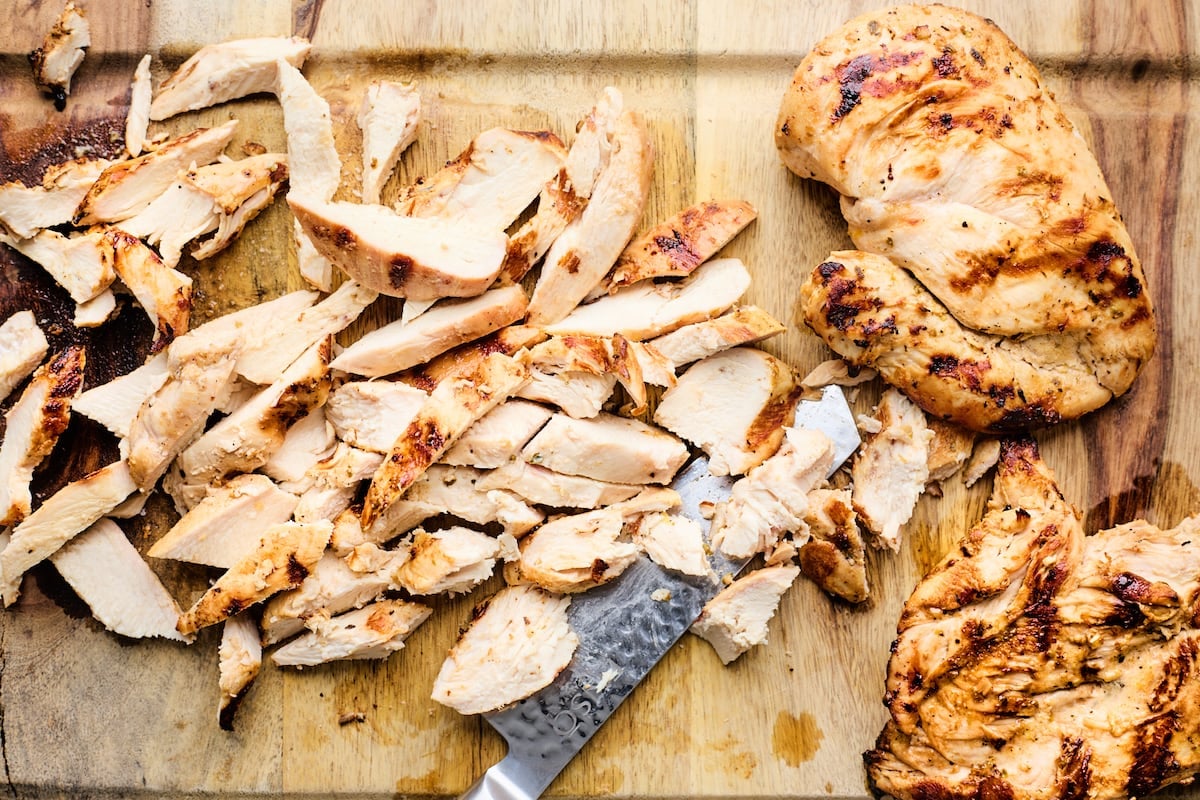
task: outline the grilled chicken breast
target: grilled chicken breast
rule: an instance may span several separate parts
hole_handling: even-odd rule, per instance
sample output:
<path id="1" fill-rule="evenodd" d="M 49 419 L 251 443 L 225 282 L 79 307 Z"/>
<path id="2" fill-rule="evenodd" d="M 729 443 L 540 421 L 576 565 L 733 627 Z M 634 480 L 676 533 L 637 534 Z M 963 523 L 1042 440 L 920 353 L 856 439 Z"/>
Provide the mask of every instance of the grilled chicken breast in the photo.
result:
<path id="1" fill-rule="evenodd" d="M 49 348 L 48 341 L 38 324 L 32 311 L 24 310 L 12 315 L 0 326 L 0 401 L 4 400 L 29 374 L 33 372 L 45 357 Z"/>
<path id="2" fill-rule="evenodd" d="M 631 533 L 632 541 L 660 566 L 686 575 L 703 576 L 714 574 L 706 552 L 706 544 L 703 532 L 696 521 L 684 516 L 670 514 L 666 512 L 647 513 L 638 519 Z"/>
<path id="3" fill-rule="evenodd" d="M 511 586 L 501 590 L 476 609 L 472 623 L 449 652 L 435 680 L 431 698 L 464 714 L 475 714 L 497 709 L 528 696 L 549 684 L 568 664 L 578 644 L 578 636 L 571 630 L 567 617 L 569 598 L 550 594 L 532 586 Z"/>
<path id="4" fill-rule="evenodd" d="M 490 577 L 500 552 L 500 544 L 496 538 L 472 529 L 456 526 L 432 532 L 416 530 L 410 549 L 410 557 L 396 572 L 400 583 L 411 595 L 429 595 L 443 593 L 466 593 Z"/>
<path id="5" fill-rule="evenodd" d="M 360 197 L 363 203 L 376 204 L 380 202 L 381 191 L 400 156 L 415 140 L 421 116 L 421 97 L 415 85 L 386 80 L 372 81 L 365 93 L 356 119 L 362 132 L 362 173 Z"/>
<path id="6" fill-rule="evenodd" d="M 553 374 L 536 368 L 530 370 L 530 380 L 515 395 L 520 398 L 554 406 L 572 418 L 585 419 L 596 417 L 612 395 L 618 379 L 614 373 L 598 375 L 592 372 L 569 370 Z"/>
<path id="7" fill-rule="evenodd" d="M 17 181 L 0 184 L 0 222 L 18 239 L 27 239 L 36 235 L 40 230 L 70 222 L 79 204 L 100 175 L 113 162 L 103 159 L 79 158 L 50 168 L 44 175 L 41 185 L 29 186 Z"/>
<path id="8" fill-rule="evenodd" d="M 866 569 L 865 546 L 852 505 L 849 489 L 817 489 L 809 491 L 804 521 L 808 528 L 809 540 L 800 544 L 798 551 L 799 563 L 803 574 L 828 593 L 853 603 L 863 602 L 868 596 L 869 590 Z"/>
<path id="9" fill-rule="evenodd" d="M 1194 709 L 1200 698 L 1196 667 L 1200 644 L 1194 609 L 1200 594 L 1200 568 L 1195 551 L 1199 524 L 1195 516 L 1166 531 L 1139 520 L 1085 537 L 1077 513 L 1062 496 L 1031 439 L 1004 441 L 995 488 L 985 516 L 917 586 L 902 613 L 888 669 L 886 704 L 892 717 L 865 759 L 874 790 L 905 800 L 921 797 L 1102 798 L 1143 797 L 1161 787 L 1189 780 L 1200 768 L 1195 744 L 1200 734 Z"/>
<path id="10" fill-rule="evenodd" d="M 517 399 L 509 399 L 486 414 L 469 428 L 442 457 L 443 463 L 459 466 L 468 466 L 480 469 L 496 469 L 516 460 L 521 450 L 537 431 L 541 429 L 554 413 L 540 404 Z"/>
<path id="11" fill-rule="evenodd" d="M 1096 160 L 1042 82 L 1037 69 L 992 22 L 964 11 L 940 6 L 904 6 L 857 17 L 817 45 L 799 66 L 780 112 L 775 138 L 785 164 L 799 175 L 824 181 L 840 193 L 850 235 L 859 251 L 836 253 L 815 269 L 801 290 L 806 320 L 836 351 L 854 364 L 873 366 L 927 411 L 977 430 L 1014 430 L 1076 417 L 1125 392 L 1155 347 L 1154 315 L 1141 266 Z"/>
<path id="12" fill-rule="evenodd" d="M 508 490 L 531 503 L 557 508 L 593 509 L 627 500 L 641 492 L 645 485 L 607 482 L 581 476 L 561 473 L 519 459 L 485 474 L 476 485 L 485 490 Z"/>
<path id="13" fill-rule="evenodd" d="M 489 483 L 486 489 L 482 483 L 486 473 L 467 467 L 434 464 L 418 478 L 372 529 L 386 528 L 389 538 L 409 530 L 429 518 L 442 514 L 449 514 L 466 521 L 482 525 L 499 521 L 506 533 L 515 536 L 522 535 L 542 522 L 544 515 L 524 502 L 505 487 L 495 488 L 495 481 Z"/>
<path id="14" fill-rule="evenodd" d="M 355 447 L 382 453 L 389 452 L 397 439 L 428 400 L 427 392 L 400 382 L 399 381 L 353 381 L 343 384 L 332 391 L 325 407 L 326 416 L 339 438 Z"/>
<path id="15" fill-rule="evenodd" d="M 113 271 L 134 295 L 157 330 L 151 352 L 158 352 L 178 336 L 187 331 L 192 307 L 192 279 L 167 265 L 145 244 L 133 236 L 115 227 L 105 232 L 106 243 L 111 247 Z"/>

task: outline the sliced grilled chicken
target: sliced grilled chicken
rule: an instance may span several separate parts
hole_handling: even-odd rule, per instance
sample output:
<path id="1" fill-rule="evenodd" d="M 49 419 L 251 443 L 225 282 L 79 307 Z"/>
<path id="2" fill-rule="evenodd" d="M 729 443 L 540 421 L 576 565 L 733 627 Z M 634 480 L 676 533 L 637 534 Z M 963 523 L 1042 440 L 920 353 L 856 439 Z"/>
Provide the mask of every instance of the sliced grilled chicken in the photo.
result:
<path id="1" fill-rule="evenodd" d="M 618 379 L 614 374 L 598 375 L 590 372 L 570 371 L 553 374 L 537 369 L 531 369 L 529 382 L 519 390 L 516 396 L 522 399 L 553 405 L 572 417 L 582 419 L 596 417 L 612 394 Z"/>
<path id="2" fill-rule="evenodd" d="M 32 497 L 29 486 L 34 470 L 53 449 L 69 421 L 72 403 L 84 381 L 85 351 L 81 346 L 73 346 L 62 351 L 37 370 L 17 401 L 5 415 L 6 424 L 0 446 L 0 526 L 14 525 L 24 519 L 31 510 Z"/>
<path id="3" fill-rule="evenodd" d="M 293 514 L 293 518 L 301 522 L 332 520 L 349 507 L 358 492 L 360 483 L 369 478 L 378 470 L 383 460 L 380 454 L 357 449 L 341 441 L 329 457 L 317 463 L 293 489 L 293 484 L 285 484 L 284 488 L 300 492 L 300 500 Z"/>
<path id="4" fill-rule="evenodd" d="M 663 431 L 635 420 L 603 413 L 592 419 L 582 420 L 556 413 L 523 449 L 522 458 L 528 462 L 554 471 L 617 483 L 668 483 L 687 459 L 688 451 L 683 442 Z"/>
<path id="5" fill-rule="evenodd" d="M 12 237 L 0 230 L 0 240 L 39 265 L 67 292 L 76 303 L 84 303 L 103 293 L 115 280 L 111 242 L 103 231 L 95 230 L 67 237 L 53 230 L 41 230 L 25 240 Z"/>
<path id="6" fill-rule="evenodd" d="M 783 332 L 786 327 L 767 312 L 755 306 L 745 306 L 713 319 L 686 325 L 670 333 L 651 339 L 648 343 L 653 349 L 671 362 L 675 368 L 703 359 L 729 348 L 755 343 Z"/>
<path id="7" fill-rule="evenodd" d="M 105 323 L 111 316 L 116 309 L 116 297 L 111 289 L 106 289 L 94 297 L 82 303 L 77 303 L 72 321 L 77 328 L 88 328 L 97 327 Z"/>
<path id="8" fill-rule="evenodd" d="M 47 169 L 40 186 L 27 186 L 19 182 L 0 183 L 0 222 L 18 239 L 33 238 L 40 230 L 70 222 L 76 209 L 98 177 L 113 162 L 103 159 L 79 158 Z"/>
<path id="9" fill-rule="evenodd" d="M 479 488 L 486 490 L 508 490 L 531 503 L 557 508 L 593 509 L 630 499 L 643 489 L 644 485 L 606 482 L 584 477 L 556 472 L 518 459 L 484 475 L 477 484 Z"/>
<path id="10" fill-rule="evenodd" d="M 600 336 L 612 336 L 618 333 L 630 340 L 639 341 L 661 336 L 686 325 L 719 316 L 736 302 L 749 286 L 750 276 L 742 262 L 736 259 L 717 259 L 704 263 L 683 281 L 661 283 L 645 282 L 631 286 L 576 309 L 560 321 L 542 327 L 550 335 L 578 334 Z"/>
<path id="11" fill-rule="evenodd" d="M 479 230 L 472 226 L 430 218 L 404 217 L 382 206 L 322 201 L 310 195 L 293 191 L 288 194 L 288 201 L 296 217 L 318 251 L 361 284 L 386 295 L 425 300 L 447 297 L 470 297 L 484 292 L 498 274 L 504 258 L 507 239 L 501 230 Z M 305 186 L 295 178 L 295 186 Z"/>
<path id="12" fill-rule="evenodd" d="M 500 551 L 498 540 L 481 532 L 461 527 L 452 527 L 432 532 L 426 532 L 419 529 L 414 533 L 409 559 L 398 569 L 397 574 L 401 584 L 410 594 L 421 595 L 466 593 L 491 576 Z"/>
<path id="13" fill-rule="evenodd" d="M 448 654 L 435 680 L 431 698 L 464 714 L 482 713 L 500 708 L 530 695 L 549 684 L 569 663 L 578 645 L 578 638 L 570 627 L 567 616 L 570 598 L 552 595 L 532 586 L 510 586 L 501 590 L 476 608 L 471 625 L 460 637 Z"/>
<path id="14" fill-rule="evenodd" d="M 28 55 L 33 68 L 35 81 L 39 87 L 53 97 L 56 108 L 61 112 L 65 107 L 66 98 L 70 93 L 71 79 L 83 60 L 86 50 L 90 45 L 90 26 L 82 10 L 69 0 L 51 29 L 45 36 L 41 45 Z"/>
<path id="15" fill-rule="evenodd" d="M 622 93 L 612 87 L 605 87 L 590 111 L 576 127 L 576 136 L 568 153 L 565 168 L 568 180 L 579 198 L 586 200 L 590 198 L 605 167 L 611 159 L 616 127 L 624 110 Z"/>
<path id="16" fill-rule="evenodd" d="M 120 635 L 135 638 L 157 637 L 188 642 L 174 627 L 181 611 L 173 598 L 115 522 L 103 517 L 66 543 L 49 557 L 54 567 L 91 610 L 94 617 L 108 629 Z"/>
<path id="17" fill-rule="evenodd" d="M 238 346 L 238 373 L 256 384 L 269 384 L 277 381 L 282 373 L 304 353 L 320 342 L 346 328 L 377 298 L 376 293 L 352 281 L 345 281 L 338 289 L 315 305 L 290 311 L 281 310 L 273 317 L 260 318 L 266 330 L 288 330 L 289 336 L 264 335 L 260 338 L 249 338 Z M 244 331 L 243 335 L 255 336 L 251 331 Z"/>
<path id="18" fill-rule="evenodd" d="M 639 546 L 627 540 L 620 540 L 628 523 L 632 524 L 643 514 L 666 511 L 679 505 L 679 494 L 670 489 L 651 488 L 630 499 L 598 510 L 556 518 L 525 536 L 520 542 L 520 559 L 509 566 L 505 573 L 510 583 L 523 582 L 533 583 L 549 591 L 569 593 L 585 591 L 613 580 L 639 557 Z"/>
<path id="19" fill-rule="evenodd" d="M 249 472 L 265 464 L 282 443 L 287 430 L 294 422 L 325 402 L 330 386 L 328 363 L 333 341 L 329 337 L 306 350 L 274 383 L 260 391 L 253 398 L 216 424 L 179 454 L 180 466 L 189 479 L 196 482 L 211 482 L 235 472 Z"/>
<path id="20" fill-rule="evenodd" d="M 612 337 L 572 336 L 552 337 L 530 349 L 531 366 L 539 371 L 553 375 L 558 375 L 568 372 L 584 372 L 596 375 L 613 374 L 631 397 L 631 413 L 638 416 L 646 411 L 648 397 L 642 370 L 642 360 L 634 352 L 629 341 L 618 334 Z M 650 351 L 642 351 L 643 357 Z"/>
<path id="21" fill-rule="evenodd" d="M 330 619 L 315 619 L 310 621 L 311 630 L 273 652 L 272 659 L 277 666 L 311 666 L 341 659 L 382 659 L 403 648 L 405 638 L 432 614 L 432 608 L 408 601 L 386 599 Z"/>
<path id="22" fill-rule="evenodd" d="M 152 98 L 152 88 L 150 67 L 152 55 L 146 54 L 140 61 L 134 73 L 131 85 L 129 109 L 126 116 L 125 135 L 125 149 L 128 156 L 134 158 L 140 156 L 145 146 L 150 118 L 150 109 Z"/>
<path id="23" fill-rule="evenodd" d="M 930 482 L 941 482 L 958 473 L 963 467 L 972 454 L 977 434 L 953 423 L 934 418 L 927 417 L 926 422 L 932 436 L 929 443 L 927 465 Z"/>
<path id="24" fill-rule="evenodd" d="M 296 252 L 298 269 L 301 276 L 309 286 L 322 292 L 332 291 L 335 267 L 333 262 L 318 250 L 298 220 L 293 219 L 293 237 L 296 244 Z"/>
<path id="25" fill-rule="evenodd" d="M 518 399 L 511 399 L 499 405 L 467 429 L 442 457 L 444 463 L 457 466 L 467 466 L 479 469 L 495 469 L 515 461 L 523 447 L 554 413 L 542 405 Z"/>
<path id="26" fill-rule="evenodd" d="M 45 357 L 50 347 L 32 311 L 24 310 L 13 314 L 0 325 L 0 401 L 4 400 L 29 374 L 33 372 Z"/>
<path id="27" fill-rule="evenodd" d="M 267 341 L 289 338 L 272 335 L 282 319 L 285 325 L 295 323 L 301 313 L 313 305 L 319 296 L 315 291 L 297 291 L 220 316 L 190 331 L 173 342 L 168 350 L 171 367 L 176 368 L 187 361 L 208 360 L 223 356 L 239 357 L 245 350 L 247 367 L 263 346 L 273 353 L 278 345 L 266 345 Z M 288 361 L 277 365 L 273 362 L 270 375 L 261 383 L 272 383 L 291 361 L 313 343 L 309 342 L 294 351 L 289 350 L 290 356 L 282 355 Z M 253 374 L 256 370 L 246 369 Z"/>
<path id="28" fill-rule="evenodd" d="M 902 526 L 909 520 L 929 478 L 929 451 L 933 433 L 928 427 L 924 412 L 897 390 L 889 388 L 883 395 L 874 416 L 882 428 L 867 438 L 857 454 L 851 470 L 854 485 L 853 496 L 854 507 L 863 523 L 875 536 L 874 544 L 895 551 L 899 549 Z"/>
<path id="29" fill-rule="evenodd" d="M 157 352 L 167 345 L 177 336 L 187 331 L 192 307 L 192 282 L 191 278 L 167 266 L 149 247 L 133 236 L 115 228 L 109 228 L 104 235 L 112 250 L 112 267 L 117 276 L 134 295 L 157 329 L 151 352 Z"/>
<path id="30" fill-rule="evenodd" d="M 963 470 L 963 482 L 968 488 L 972 486 L 997 464 L 1000 456 L 1000 440 L 988 438 L 977 443 L 968 461 Z"/>
<path id="31" fill-rule="evenodd" d="M 820 363 L 814 368 L 802 379 L 801 384 L 804 388 L 820 388 L 828 385 L 855 386 L 873 380 L 878 374 L 874 369 L 853 367 L 841 359 L 831 359 Z"/>
<path id="32" fill-rule="evenodd" d="M 488 231 L 506 229 L 538 196 L 543 187 L 563 166 L 566 150 L 557 136 L 547 131 L 528 132 L 494 128 L 478 135 L 458 157 L 428 179 L 408 188 L 394 206 L 400 214 L 417 217 L 434 217 Z"/>
<path id="33" fill-rule="evenodd" d="M 175 267 L 186 244 L 210 233 L 215 233 L 192 253 L 198 259 L 213 255 L 228 246 L 247 223 L 271 202 L 288 174 L 286 155 L 275 153 L 265 153 L 236 161 L 224 161 L 187 170 L 165 191 L 142 210 L 120 223 L 121 228 L 157 247 L 161 258 L 168 266 Z"/>
<path id="34" fill-rule="evenodd" d="M 318 406 L 289 427 L 280 446 L 262 466 L 260 471 L 277 481 L 299 481 L 322 461 L 333 455 L 339 441 L 334 429 L 326 420 L 325 407 Z"/>
<path id="35" fill-rule="evenodd" d="M 148 360 L 143 366 L 104 384 L 100 384 L 80 394 L 73 403 L 73 411 L 98 422 L 120 438 L 128 438 L 134 420 L 144 402 L 165 383 L 170 374 L 167 352 L 161 352 Z"/>
<path id="36" fill-rule="evenodd" d="M 253 474 L 238 475 L 223 486 L 210 486 L 207 495 L 198 505 L 187 513 L 146 552 L 150 557 L 176 560 L 228 569 L 255 550 L 266 530 L 290 519 L 298 497 L 280 489 L 266 476 Z"/>
<path id="37" fill-rule="evenodd" d="M 710 643 L 724 664 L 729 664 L 752 647 L 767 643 L 769 621 L 776 613 L 781 598 L 800 573 L 800 569 L 794 566 L 781 565 L 765 567 L 737 579 L 708 602 L 690 630 Z"/>
<path id="38" fill-rule="evenodd" d="M 712 543 L 730 558 L 746 558 L 772 550 L 784 533 L 802 530 L 808 507 L 808 493 L 823 482 L 833 462 L 833 444 L 823 433 L 797 428 L 788 428 L 780 450 L 734 484 L 728 501 L 717 506 L 712 523 Z"/>
<path id="39" fill-rule="evenodd" d="M 263 37 L 228 41 L 203 47 L 186 60 L 173 74 L 161 83 L 150 110 L 150 119 L 160 121 L 184 112 L 204 108 L 253 94 L 273 91 L 276 85 L 277 63 L 281 60 L 297 68 L 302 65 L 311 48 L 308 41 L 299 37 Z"/>
<path id="40" fill-rule="evenodd" d="M 673 217 L 660 223 L 633 240 L 621 254 L 606 285 L 610 289 L 618 289 L 639 281 L 659 277 L 680 277 L 687 276 L 721 249 L 757 217 L 757 211 L 745 201 L 724 201 L 710 200 L 685 209 Z"/>
<path id="41" fill-rule="evenodd" d="M 653 165 L 653 155 L 648 132 L 642 119 L 632 112 L 623 112 L 612 128 L 611 154 L 604 165 L 583 211 L 557 238 L 546 255 L 542 270 L 530 301 L 529 322 L 535 325 L 546 325 L 563 319 L 604 278 L 631 237 L 642 213 L 649 191 Z"/>
<path id="42" fill-rule="evenodd" d="M 386 528 L 387 539 L 414 528 L 428 518 L 442 514 L 448 514 L 479 525 L 500 522 L 505 532 L 514 536 L 522 535 L 542 522 L 545 515 L 521 501 L 519 497 L 501 488 L 484 489 L 480 484 L 485 474 L 469 467 L 458 467 L 435 463 L 413 483 L 405 493 L 374 526 L 372 538 L 381 539 L 385 531 L 374 529 Z"/>
<path id="43" fill-rule="evenodd" d="M 177 622 L 177 630 L 188 636 L 203 627 L 218 623 L 279 592 L 297 587 L 308 575 L 321 557 L 329 540 L 332 524 L 328 522 L 308 524 L 286 522 L 268 529 L 253 552 L 240 560 L 216 581 Z"/>
<path id="44" fill-rule="evenodd" d="M 425 364 L 402 373 L 398 378 L 411 386 L 430 392 L 442 382 L 473 377 L 480 368 L 484 360 L 496 353 L 512 356 L 544 339 L 545 335 L 537 328 L 514 324 L 473 342 L 455 348 Z"/>
<path id="45" fill-rule="evenodd" d="M 304 630 L 306 621 L 317 615 L 333 616 L 365 605 L 381 597 L 386 590 L 400 588 L 393 574 L 406 557 L 406 551 L 386 551 L 393 555 L 394 562 L 374 571 L 361 572 L 351 569 L 343 558 L 330 551 L 325 552 L 307 577 L 296 588 L 277 594 L 264 604 L 262 620 L 262 641 L 266 646 L 278 643 Z"/>
<path id="46" fill-rule="evenodd" d="M 353 381 L 341 385 L 330 394 L 325 412 L 339 439 L 359 448 L 388 454 L 396 441 L 430 397 L 426 392 L 401 382 L 385 381 Z"/>
<path id="47" fill-rule="evenodd" d="M 365 499 L 362 517 L 364 526 L 369 527 L 395 502 L 414 481 L 452 445 L 457 438 L 486 413 L 512 395 L 528 378 L 528 369 L 520 360 L 495 352 L 483 360 L 478 367 L 462 377 L 441 382 L 431 393 L 428 401 L 399 438 L 373 478 Z"/>
<path id="48" fill-rule="evenodd" d="M 665 512 L 647 513 L 638 519 L 631 532 L 632 541 L 656 563 L 666 569 L 688 575 L 699 576 L 713 575 L 713 571 L 708 559 L 703 532 L 697 522 L 689 518 Z"/>
<path id="49" fill-rule="evenodd" d="M 362 175 L 360 197 L 363 203 L 376 204 L 380 202 L 381 191 L 400 156 L 415 140 L 421 116 L 421 97 L 415 85 L 385 80 L 372 81 L 365 93 L 356 119 L 362 132 Z"/>
<path id="50" fill-rule="evenodd" d="M 790 366 L 759 349 L 739 347 L 713 355 L 693 365 L 664 396 L 654 415 L 655 422 L 700 447 L 710 456 L 709 471 L 714 475 L 741 475 L 761 463 L 778 449 L 783 439 L 785 427 L 793 421 L 799 392 Z"/>
<path id="51" fill-rule="evenodd" d="M 102 172 L 80 202 L 73 217 L 74 225 L 83 226 L 106 222 L 118 222 L 136 214 L 170 187 L 179 176 L 194 165 L 205 165 L 215 161 L 230 141 L 237 126 L 237 120 L 232 120 L 216 128 L 202 128 L 172 140 L 155 150 L 139 157 L 114 163 Z"/>
<path id="52" fill-rule="evenodd" d="M 227 396 L 233 384 L 235 360 L 223 354 L 208 362 L 199 359 L 186 362 L 173 369 L 165 382 L 146 399 L 129 426 L 129 433 L 126 441 L 130 473 L 138 487 L 147 492 L 164 473 L 172 460 L 200 434 L 208 418 Z"/>
<path id="53" fill-rule="evenodd" d="M 529 301 L 520 286 L 511 285 L 484 292 L 479 296 L 459 301 L 443 302 L 411 322 L 393 322 L 368 333 L 345 349 L 332 363 L 330 367 L 352 373 L 376 377 L 392 374 L 425 362 L 433 357 L 465 342 L 472 341 L 517 321 L 524 316 Z"/>
<path id="54" fill-rule="evenodd" d="M 808 496 L 808 507 L 804 517 L 811 539 L 800 546 L 798 555 L 802 572 L 823 590 L 852 603 L 864 602 L 869 593 L 866 570 L 865 545 L 858 528 L 849 489 L 813 489 Z"/>
<path id="55" fill-rule="evenodd" d="M 31 514 L 12 530 L 11 540 L 0 555 L 0 573 L 3 577 L 3 600 L 7 607 L 17 599 L 21 578 L 27 570 L 50 556 L 67 542 L 105 515 L 137 490 L 125 461 L 118 461 L 66 485 L 48 498 Z"/>
<path id="56" fill-rule="evenodd" d="M 218 651 L 220 700 L 218 706 L 218 724 L 224 730 L 233 731 L 233 718 L 247 690 L 258 674 L 262 664 L 262 645 L 259 639 L 257 626 L 249 613 L 241 613 L 227 619 L 223 624 L 221 640 Z"/>

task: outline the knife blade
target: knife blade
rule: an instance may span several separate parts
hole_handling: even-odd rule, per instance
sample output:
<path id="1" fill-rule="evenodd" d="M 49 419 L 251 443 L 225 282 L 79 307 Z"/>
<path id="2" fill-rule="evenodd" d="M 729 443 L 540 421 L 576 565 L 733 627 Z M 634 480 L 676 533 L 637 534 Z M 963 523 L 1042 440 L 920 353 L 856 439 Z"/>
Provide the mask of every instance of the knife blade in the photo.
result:
<path id="1" fill-rule="evenodd" d="M 580 642 L 570 663 L 547 688 L 503 709 L 482 716 L 507 741 L 507 756 L 488 770 L 462 797 L 466 800 L 530 800 L 539 796 L 697 618 L 704 606 L 725 584 L 714 577 L 688 576 L 666 570 L 643 556 L 612 582 L 573 597 L 567 617 Z M 834 461 L 830 475 L 857 449 L 860 440 L 854 418 L 839 386 L 824 387 L 819 399 L 799 401 L 793 426 L 823 431 L 834 442 Z M 698 456 L 671 483 L 682 498 L 678 513 L 699 522 L 707 537 L 710 524 L 700 509 L 728 498 L 734 478 L 708 474 L 708 459 Z M 715 548 L 710 559 L 716 576 L 736 575 L 750 559 L 728 559 Z"/>

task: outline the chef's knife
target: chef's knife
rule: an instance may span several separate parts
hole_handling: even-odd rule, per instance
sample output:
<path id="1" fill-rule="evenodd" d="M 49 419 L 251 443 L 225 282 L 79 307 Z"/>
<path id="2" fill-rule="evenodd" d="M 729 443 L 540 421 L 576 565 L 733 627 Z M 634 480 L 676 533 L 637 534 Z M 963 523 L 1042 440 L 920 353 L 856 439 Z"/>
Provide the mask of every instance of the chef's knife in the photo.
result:
<path id="1" fill-rule="evenodd" d="M 719 579 L 688 576 L 665 570 L 647 558 L 640 558 L 612 582 L 573 597 L 568 614 L 579 644 L 570 664 L 548 687 L 522 701 L 483 716 L 505 739 L 509 748 L 505 758 L 490 768 L 462 797 L 471 800 L 530 800 L 539 796 L 645 676 L 697 619 L 704 605 L 725 585 Z M 834 442 L 834 471 L 861 443 L 853 417 L 839 386 L 825 387 L 819 400 L 800 400 L 794 426 L 823 431 Z M 707 537 L 709 525 L 701 505 L 727 500 L 733 479 L 709 475 L 707 458 L 697 458 L 671 483 L 683 500 L 678 512 L 700 523 Z M 715 549 L 712 561 L 716 576 L 736 575 L 748 560 L 728 560 Z"/>

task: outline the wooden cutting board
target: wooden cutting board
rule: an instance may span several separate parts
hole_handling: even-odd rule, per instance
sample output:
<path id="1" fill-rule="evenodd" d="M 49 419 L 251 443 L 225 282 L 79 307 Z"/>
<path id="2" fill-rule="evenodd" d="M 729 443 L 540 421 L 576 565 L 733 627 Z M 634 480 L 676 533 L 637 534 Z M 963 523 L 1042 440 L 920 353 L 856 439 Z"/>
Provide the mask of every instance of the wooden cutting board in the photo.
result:
<path id="1" fill-rule="evenodd" d="M 551 128 L 569 140 L 575 123 L 604 85 L 615 84 L 651 124 L 658 155 L 647 224 L 705 197 L 742 197 L 757 206 L 761 218 L 726 250 L 745 260 L 755 277 L 748 298 L 789 323 L 790 333 L 765 345 L 804 373 L 828 354 L 795 316 L 795 291 L 805 271 L 848 240 L 831 191 L 785 172 L 771 142 L 776 110 L 795 64 L 818 38 L 873 4 L 848 0 L 738 3 L 620 0 L 613 2 L 422 2 L 87 0 L 94 41 L 63 114 L 35 93 L 25 59 L 62 7 L 57 1 L 6 0 L 0 43 L 0 180 L 37 177 L 45 166 L 83 147 L 100 153 L 119 145 L 132 70 L 143 52 L 154 52 L 156 81 L 202 44 L 237 37 L 299 33 L 317 46 L 304 72 L 332 105 L 348 197 L 357 191 L 359 134 L 354 119 L 362 90 L 376 76 L 419 81 L 428 119 L 384 196 L 435 168 L 488 126 Z M 239 712 L 236 733 L 216 727 L 216 631 L 206 631 L 192 647 L 125 641 L 103 631 L 48 566 L 27 577 L 21 602 L 0 615 L 0 757 L 12 797 L 216 794 L 438 796 L 458 794 L 503 753 L 503 743 L 478 719 L 460 717 L 427 699 L 435 670 L 467 618 L 473 598 L 437 602 L 435 616 L 390 660 L 285 672 L 267 665 Z M 1200 229 L 1200 152 L 1193 55 L 1200 18 L 1183 0 L 974 2 L 963 4 L 992 18 L 1030 54 L 1097 153 L 1142 259 L 1160 315 L 1160 349 L 1128 396 L 1082 421 L 1038 434 L 1044 454 L 1091 529 L 1140 516 L 1168 526 L 1200 508 L 1200 382 L 1193 371 L 1200 360 L 1200 282 L 1191 275 L 1195 231 Z M 942 498 L 922 498 L 899 555 L 873 553 L 869 566 L 874 598 L 857 608 L 833 602 L 801 580 L 771 625 L 771 643 L 724 669 L 708 646 L 689 637 L 675 648 L 549 791 L 555 796 L 864 796 L 861 756 L 883 724 L 882 680 L 898 609 L 919 575 L 981 514 L 991 481 L 968 491 L 951 479 Z M 221 257 L 200 265 L 184 263 L 197 282 L 196 322 L 300 286 L 283 203 L 276 203 Z M 89 384 L 128 371 L 144 354 L 150 328 L 136 309 L 90 336 Z M 7 251 L 0 258 L 0 319 L 29 306 L 52 325 L 65 317 L 62 294 Z M 280 110 L 269 98 L 255 97 L 174 120 L 172 131 L 239 118 L 240 140 L 284 148 Z M 41 492 L 116 457 L 113 440 L 79 419 L 39 483 Z M 172 520 L 165 503 L 152 503 L 145 516 L 122 525 L 143 548 Z M 184 604 L 202 590 L 204 572 L 154 562 Z M 396 303 L 373 306 L 354 335 L 397 313 Z M 81 336 L 62 324 L 51 332 L 56 345 Z M 868 388 L 856 402 L 866 412 L 879 393 Z"/>

